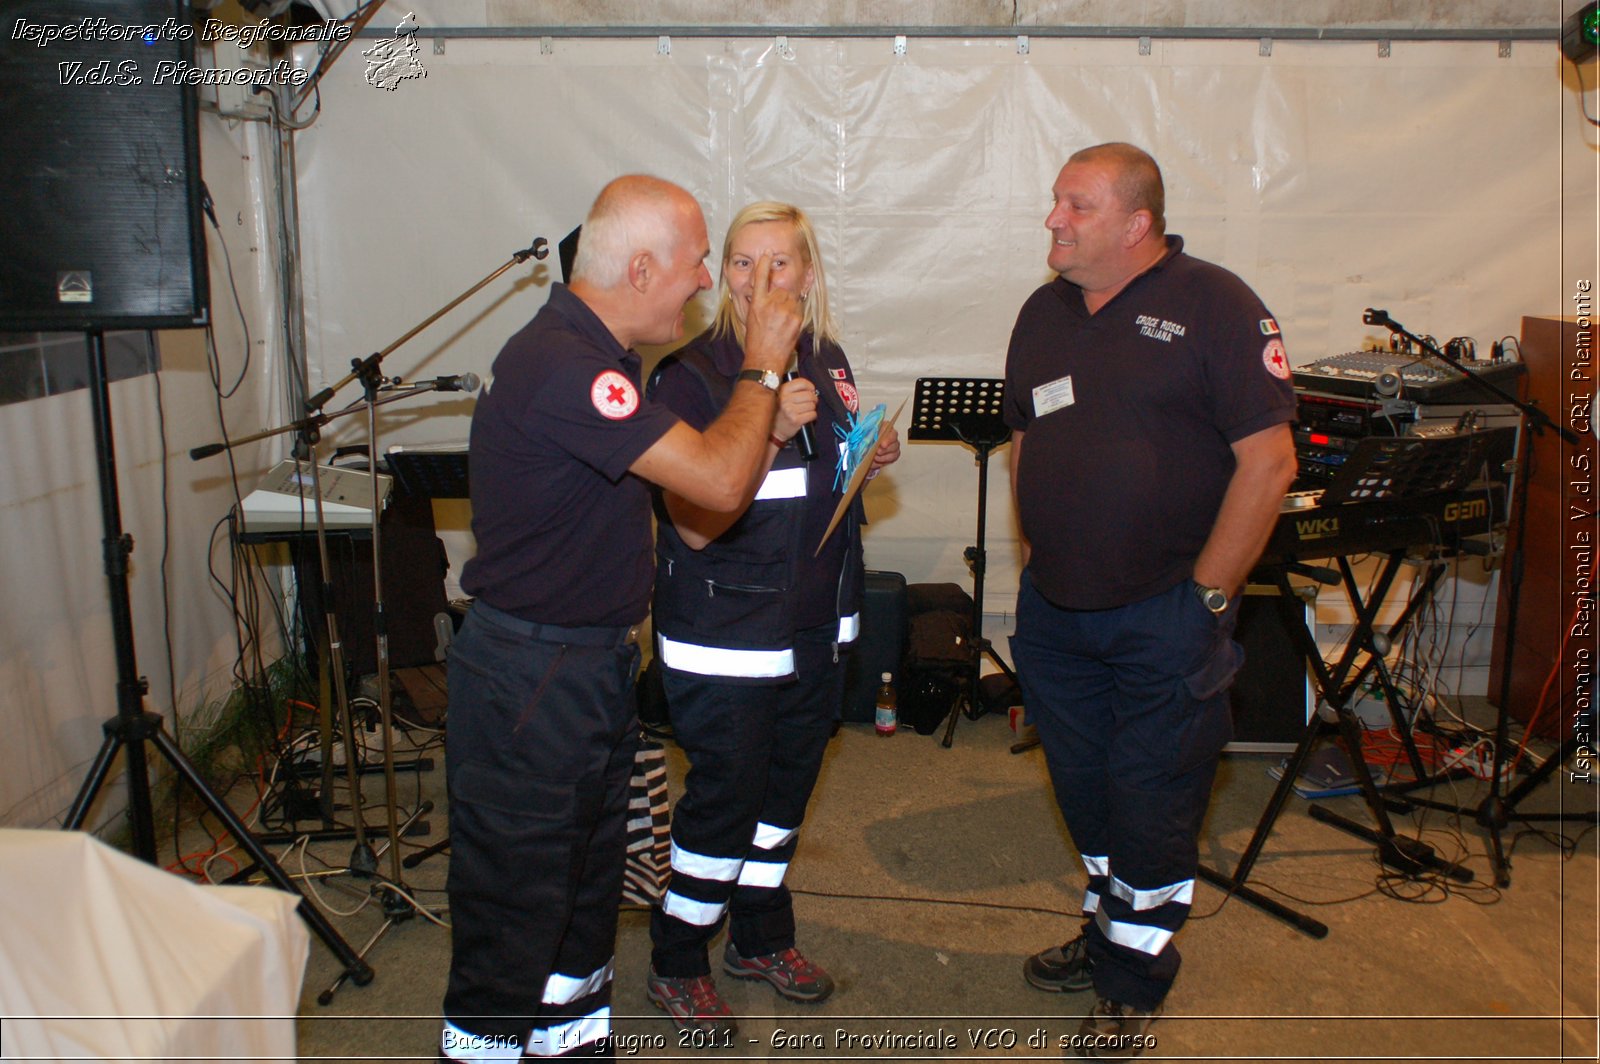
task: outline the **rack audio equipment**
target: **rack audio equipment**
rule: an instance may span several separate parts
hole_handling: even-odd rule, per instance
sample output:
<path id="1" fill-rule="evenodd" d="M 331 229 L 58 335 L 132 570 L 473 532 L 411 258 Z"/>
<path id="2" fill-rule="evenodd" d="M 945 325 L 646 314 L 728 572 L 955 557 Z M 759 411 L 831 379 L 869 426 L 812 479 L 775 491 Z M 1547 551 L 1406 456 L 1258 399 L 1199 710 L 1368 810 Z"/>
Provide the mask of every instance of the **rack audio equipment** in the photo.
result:
<path id="1" fill-rule="evenodd" d="M 1515 408 L 1506 404 L 1425 403 L 1399 399 L 1360 398 L 1297 388 L 1297 414 L 1292 428 L 1299 466 L 1294 491 L 1321 490 L 1335 477 L 1364 439 L 1375 438 L 1423 437 L 1432 438 L 1499 429 L 1516 429 L 1521 419 Z M 1487 457 L 1496 476 L 1515 453 L 1514 436 L 1501 434 Z"/>

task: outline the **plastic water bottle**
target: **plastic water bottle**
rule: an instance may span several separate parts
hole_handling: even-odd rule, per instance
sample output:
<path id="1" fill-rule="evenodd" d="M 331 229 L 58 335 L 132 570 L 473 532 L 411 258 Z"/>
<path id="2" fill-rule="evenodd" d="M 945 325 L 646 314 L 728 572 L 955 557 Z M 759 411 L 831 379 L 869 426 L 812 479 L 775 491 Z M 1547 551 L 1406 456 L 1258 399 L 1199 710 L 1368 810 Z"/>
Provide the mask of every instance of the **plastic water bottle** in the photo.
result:
<path id="1" fill-rule="evenodd" d="M 874 721 L 876 734 L 882 737 L 892 736 L 897 728 L 897 697 L 891 673 L 885 672 L 881 674 L 882 682 L 876 696 Z"/>

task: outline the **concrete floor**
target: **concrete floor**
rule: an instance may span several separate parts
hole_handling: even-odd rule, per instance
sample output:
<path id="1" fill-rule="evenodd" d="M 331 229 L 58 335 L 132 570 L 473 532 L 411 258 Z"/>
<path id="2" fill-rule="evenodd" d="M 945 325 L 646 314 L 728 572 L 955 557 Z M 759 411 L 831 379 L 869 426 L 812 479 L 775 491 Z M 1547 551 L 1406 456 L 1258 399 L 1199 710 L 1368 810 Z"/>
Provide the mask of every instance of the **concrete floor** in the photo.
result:
<path id="1" fill-rule="evenodd" d="M 1060 1036 L 1073 1032 L 1091 996 L 1042 994 L 1022 982 L 1023 957 L 1074 935 L 1083 874 L 1052 801 L 1040 752 L 1009 753 L 1014 737 L 1003 716 L 960 721 L 952 748 L 910 731 L 880 740 L 869 725 L 846 724 L 833 742 L 788 881 L 796 893 L 801 946 L 835 975 L 840 989 L 827 1003 L 809 1007 L 784 1002 L 764 986 L 723 979 L 720 986 L 741 1021 L 736 1044 L 716 1050 L 685 1044 L 642 992 L 649 947 L 647 913 L 624 911 L 617 944 L 614 1025 L 620 1059 L 1058 1059 Z M 1567 852 L 1516 824 L 1505 835 L 1513 850 L 1510 887 L 1491 887 L 1486 831 L 1467 819 L 1436 811 L 1395 817 L 1398 833 L 1423 839 L 1476 874 L 1471 884 L 1386 877 L 1368 843 L 1312 819 L 1305 800 L 1290 796 L 1247 884 L 1328 926 L 1326 938 L 1315 938 L 1208 884 L 1197 888 L 1193 917 L 1178 939 L 1185 963 L 1145 1060 L 1597 1060 L 1600 835 L 1577 824 L 1553 825 L 1577 842 Z M 417 917 L 397 924 L 371 949 L 372 983 L 343 986 L 326 1006 L 315 1000 L 339 971 L 331 952 L 314 938 L 297 1029 L 302 1060 L 434 1059 L 448 958 L 448 931 Z M 1250 840 L 1275 785 L 1266 772 L 1278 755 L 1226 756 L 1201 844 L 1205 864 L 1231 871 Z M 1600 790 L 1568 781 L 1541 787 L 1522 810 L 1596 811 Z M 442 906 L 446 857 L 435 857 L 404 876 L 417 896 Z M 335 924 L 360 949 L 381 921 L 374 905 Z M 1488 785 L 1472 780 L 1430 791 L 1436 799 L 1475 806 Z M 1374 821 L 1359 796 L 1323 803 L 1368 826 Z M 444 805 L 442 762 L 420 778 L 421 793 Z M 671 789 L 680 792 L 683 757 L 669 744 Z M 336 863 L 348 856 L 348 842 L 315 847 Z M 403 775 L 399 793 L 414 803 L 418 781 Z M 897 1048 L 879 1048 L 866 1040 L 901 1035 Z M 443 833 L 444 815 L 435 810 L 430 837 Z M 382 777 L 365 784 L 376 797 Z"/>

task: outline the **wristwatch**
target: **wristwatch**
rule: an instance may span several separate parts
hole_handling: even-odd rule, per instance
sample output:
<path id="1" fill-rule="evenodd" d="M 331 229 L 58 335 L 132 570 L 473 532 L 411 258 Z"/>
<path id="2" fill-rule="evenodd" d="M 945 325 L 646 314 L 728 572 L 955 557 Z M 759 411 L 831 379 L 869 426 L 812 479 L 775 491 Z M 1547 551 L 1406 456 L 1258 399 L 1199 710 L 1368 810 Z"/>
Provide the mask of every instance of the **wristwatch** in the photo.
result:
<path id="1" fill-rule="evenodd" d="M 1194 590 L 1201 603 L 1211 612 L 1215 615 L 1220 615 L 1226 611 L 1229 600 L 1227 593 L 1222 588 L 1204 586 L 1194 581 Z"/>
<path id="2" fill-rule="evenodd" d="M 774 370 L 747 369 L 737 373 L 736 381 L 751 381 L 757 383 L 770 390 L 776 392 L 780 384 L 780 377 Z"/>

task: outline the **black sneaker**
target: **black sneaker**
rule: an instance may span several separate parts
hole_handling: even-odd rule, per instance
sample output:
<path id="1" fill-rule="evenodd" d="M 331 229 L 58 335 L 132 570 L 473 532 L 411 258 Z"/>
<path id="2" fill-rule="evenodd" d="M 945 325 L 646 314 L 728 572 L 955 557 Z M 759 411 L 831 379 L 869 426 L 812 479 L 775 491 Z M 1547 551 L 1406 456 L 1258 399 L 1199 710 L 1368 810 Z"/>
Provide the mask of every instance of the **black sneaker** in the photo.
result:
<path id="1" fill-rule="evenodd" d="M 1118 1061 L 1130 1060 L 1156 1044 L 1156 1038 L 1147 1032 L 1163 1010 L 1159 1004 L 1152 1011 L 1138 1010 L 1102 997 L 1081 1023 L 1073 1043 L 1074 1052 L 1081 1057 Z"/>
<path id="2" fill-rule="evenodd" d="M 1050 992 L 1081 992 L 1092 988 L 1092 963 L 1087 953 L 1085 937 L 1081 932 L 1077 937 L 1060 946 L 1052 947 L 1030 957 L 1024 962 L 1024 977 L 1031 986 Z"/>

